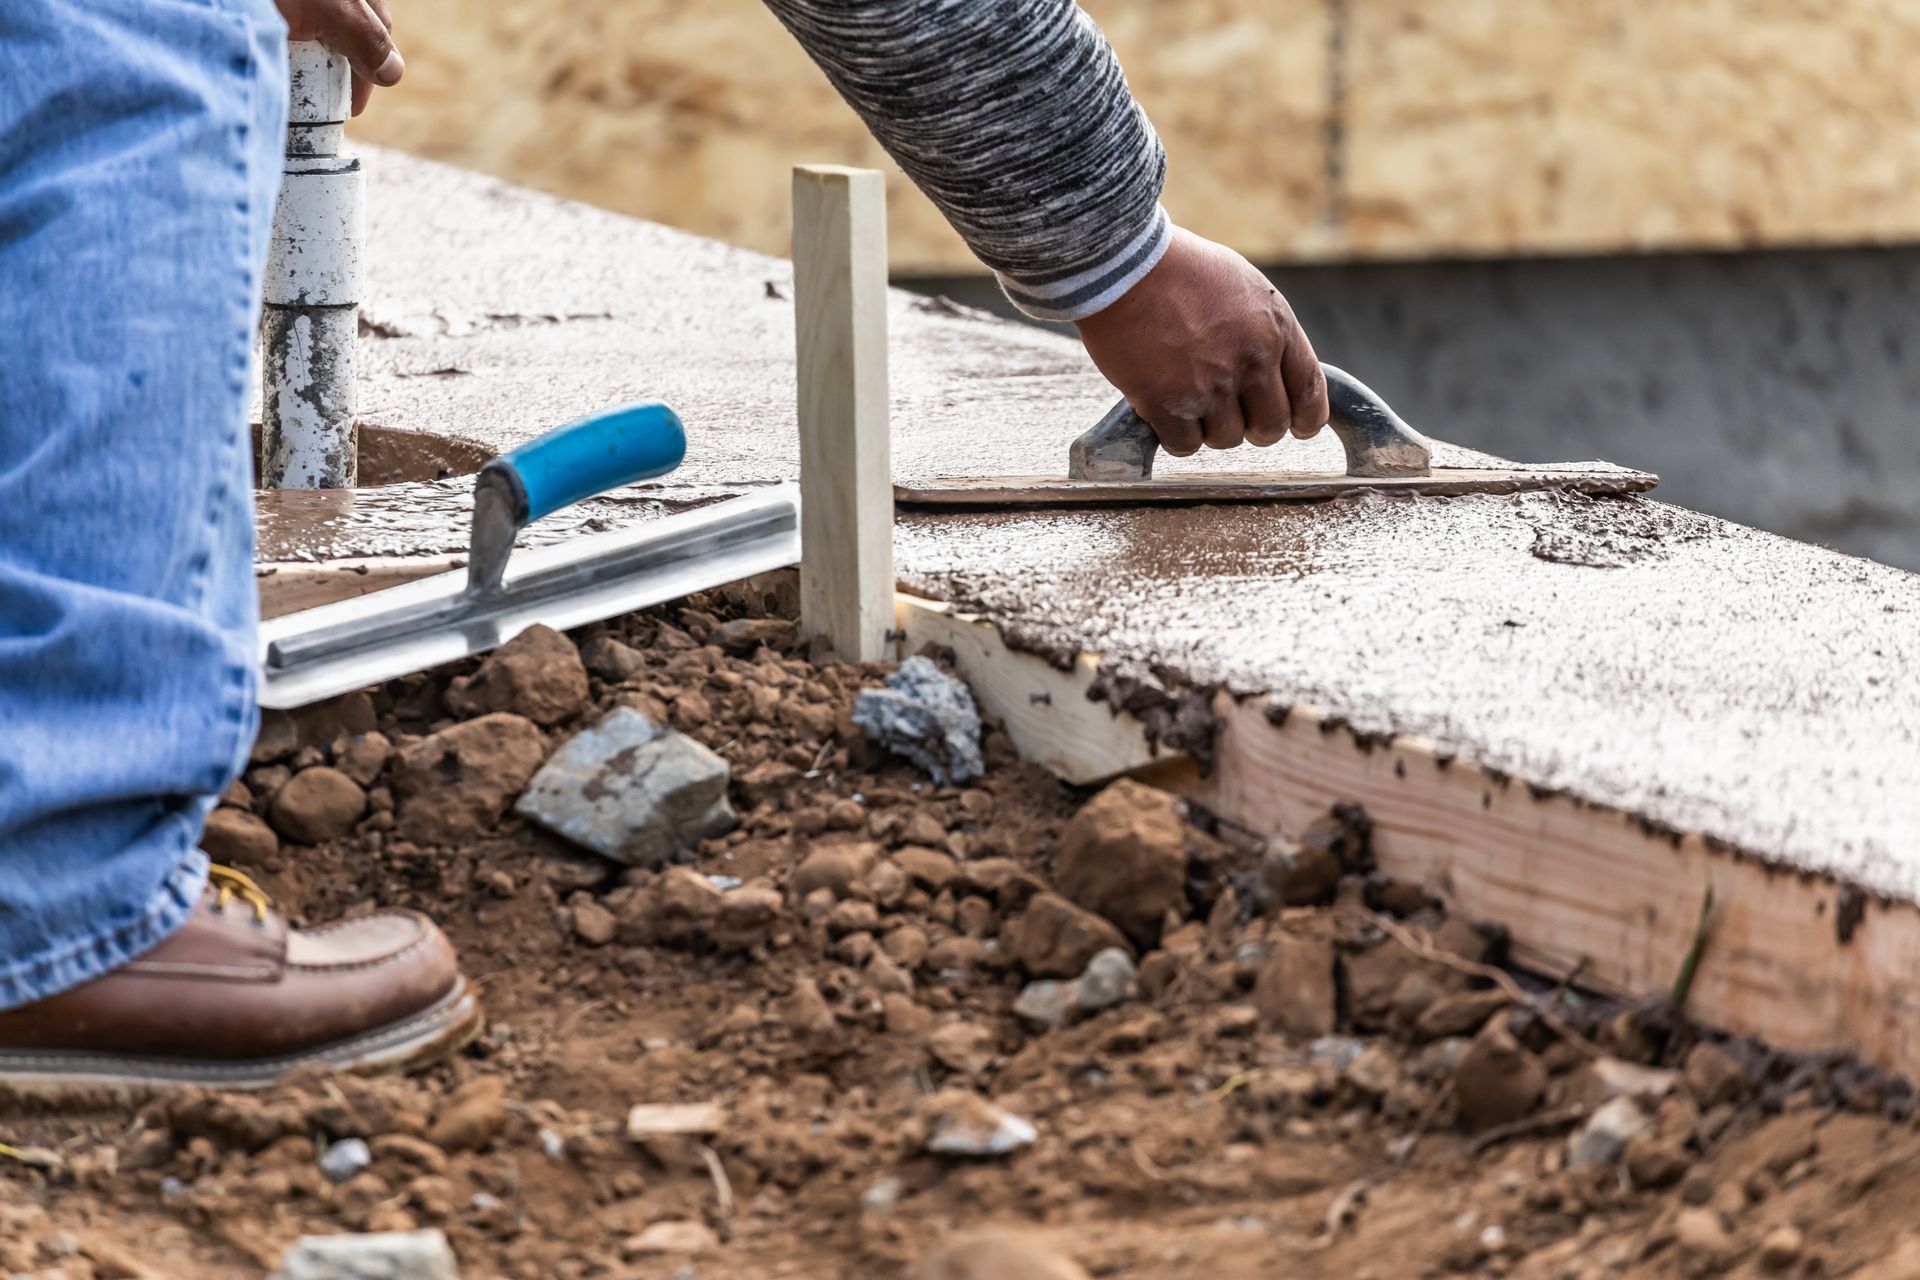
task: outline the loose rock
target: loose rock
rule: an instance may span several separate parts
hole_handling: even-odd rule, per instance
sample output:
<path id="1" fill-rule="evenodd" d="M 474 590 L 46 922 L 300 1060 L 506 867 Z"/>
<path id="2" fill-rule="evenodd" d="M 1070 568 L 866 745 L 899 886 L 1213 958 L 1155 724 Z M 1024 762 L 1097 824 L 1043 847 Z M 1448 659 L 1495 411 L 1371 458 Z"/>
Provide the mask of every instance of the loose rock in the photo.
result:
<path id="1" fill-rule="evenodd" d="M 726 653 L 736 656 L 749 656 L 759 647 L 781 648 L 794 644 L 798 625 L 792 620 L 777 618 L 740 618 L 727 621 L 714 630 L 712 641 Z"/>
<path id="2" fill-rule="evenodd" d="M 1264 1025 L 1300 1039 L 1327 1036 L 1334 1030 L 1337 998 L 1334 952 L 1330 941 L 1282 932 L 1273 939 L 1269 954 L 1255 981 L 1253 1001 Z"/>
<path id="3" fill-rule="evenodd" d="M 863 842 L 854 844 L 819 847 L 810 852 L 793 873 L 791 887 L 794 894 L 803 899 L 816 890 L 827 889 L 837 898 L 849 897 L 874 863 L 878 850 L 874 844 Z"/>
<path id="4" fill-rule="evenodd" d="M 590 639 L 579 648 L 579 655 L 586 670 L 608 683 L 616 684 L 626 681 L 644 670 L 646 661 L 643 653 L 611 636 L 601 635 Z"/>
<path id="5" fill-rule="evenodd" d="M 612 941 L 615 935 L 616 925 L 615 917 L 607 908 L 589 895 L 580 894 L 572 901 L 570 907 L 574 932 L 582 941 L 591 946 L 602 946 Z"/>
<path id="6" fill-rule="evenodd" d="M 1805 1237 L 1801 1229 L 1791 1224 L 1782 1224 L 1769 1232 L 1762 1240 L 1758 1262 L 1764 1271 L 1777 1273 L 1786 1271 L 1800 1260 L 1805 1250 Z"/>
<path id="7" fill-rule="evenodd" d="M 751 808 L 784 794 L 802 778 L 801 769 L 781 761 L 769 760 L 755 765 L 734 779 L 734 783 L 744 803 Z"/>
<path id="8" fill-rule="evenodd" d="M 1672 1093 L 1678 1074 L 1669 1070 L 1644 1066 L 1611 1056 L 1603 1056 L 1588 1060 L 1567 1077 L 1564 1089 L 1566 1103 L 1594 1109 L 1616 1097 L 1625 1096 L 1636 1098 L 1650 1107 Z"/>
<path id="9" fill-rule="evenodd" d="M 927 1037 L 927 1050 L 934 1060 L 953 1070 L 969 1076 L 982 1075 L 992 1063 L 996 1050 L 995 1038 L 991 1030 L 976 1023 L 962 1021 L 945 1024 Z"/>
<path id="10" fill-rule="evenodd" d="M 804 976 L 796 981 L 792 989 L 778 1004 L 778 1017 L 781 1022 L 801 1035 L 816 1039 L 823 1039 L 832 1035 L 837 1025 L 833 1011 L 813 979 Z"/>
<path id="11" fill-rule="evenodd" d="M 1083 1013 L 1095 1012 L 1136 997 L 1138 989 L 1138 972 L 1130 954 L 1122 948 L 1115 947 L 1102 950 L 1094 955 L 1079 978 L 1070 984 L 1070 996 L 1074 1008 Z"/>
<path id="12" fill-rule="evenodd" d="M 942 672 L 929 658 L 917 655 L 909 658 L 888 678 L 885 689 L 861 689 L 852 712 L 852 721 L 879 745 L 914 762 L 940 785 L 955 785 L 981 776 L 985 769 L 980 754 L 980 721 L 971 693 L 962 682 Z"/>
<path id="13" fill-rule="evenodd" d="M 1717 1212 L 1708 1208 L 1690 1208 L 1680 1211 L 1674 1219 L 1675 1243 L 1682 1252 L 1708 1264 L 1719 1265 L 1731 1260 L 1738 1251 L 1738 1245 Z"/>
<path id="14" fill-rule="evenodd" d="M 914 925 L 903 925 L 889 931 L 881 940 L 881 950 L 896 964 L 909 971 L 916 969 L 927 959 L 931 945 L 926 930 Z"/>
<path id="15" fill-rule="evenodd" d="M 713 944 L 722 951 L 743 951 L 767 943 L 782 917 L 784 902 L 778 891 L 765 885 L 747 885 L 725 892 L 721 896 L 711 933 Z"/>
<path id="16" fill-rule="evenodd" d="M 574 736 L 539 769 L 515 811 L 605 857 L 635 865 L 659 867 L 696 841 L 729 831 L 737 821 L 725 794 L 730 773 L 725 762 L 697 741 L 656 724 L 630 708 L 620 706 L 593 728 Z"/>
<path id="17" fill-rule="evenodd" d="M 716 923 L 723 904 L 723 896 L 705 876 L 687 867 L 672 867 L 648 883 L 621 915 L 619 938 L 628 944 L 692 947 L 705 941 Z"/>
<path id="18" fill-rule="evenodd" d="M 1270 847 L 1262 857 L 1260 868 L 1261 885 L 1267 906 L 1307 906 L 1331 901 L 1342 873 L 1342 867 L 1337 857 L 1323 846 L 1284 843 Z"/>
<path id="19" fill-rule="evenodd" d="M 1694 1045 L 1685 1058 L 1682 1069 L 1682 1080 L 1697 1104 L 1703 1111 L 1719 1105 L 1739 1101 L 1748 1091 L 1750 1084 L 1746 1071 L 1737 1060 L 1717 1045 L 1703 1041 Z"/>
<path id="20" fill-rule="evenodd" d="M 317 845 L 347 834 L 365 813 L 367 796 L 361 787 L 339 770 L 323 765 L 302 770 L 276 792 L 268 815 L 274 827 L 282 836 L 302 844 Z"/>
<path id="21" fill-rule="evenodd" d="M 372 1155 L 367 1143 L 358 1137 L 349 1137 L 333 1143 L 319 1160 L 320 1168 L 329 1180 L 337 1185 L 345 1183 L 369 1166 L 372 1161 Z"/>
<path id="22" fill-rule="evenodd" d="M 1184 825 L 1171 795 L 1125 778 L 1109 786 L 1080 809 L 1062 833 L 1057 860 L 1057 879 L 1061 891 L 1069 900 L 1114 922 L 1139 945 L 1147 948 L 1157 941 L 1167 913 L 1183 903 L 1187 861 Z"/>
<path id="23" fill-rule="evenodd" d="M 476 1151 L 486 1146 L 505 1125 L 508 1115 L 505 1105 L 505 1081 L 497 1076 L 477 1076 L 456 1089 L 433 1120 L 427 1134 L 429 1140 L 447 1152 Z"/>
<path id="24" fill-rule="evenodd" d="M 302 1237 L 286 1252 L 271 1280 L 458 1280 L 457 1262 L 443 1232 L 436 1230 Z"/>
<path id="25" fill-rule="evenodd" d="M 1630 1178 L 1636 1186 L 1658 1189 L 1673 1185 L 1680 1181 L 1692 1164 L 1683 1143 L 1677 1139 L 1658 1136 L 1651 1132 L 1642 1132 L 1629 1139 L 1624 1150 L 1624 1162 Z"/>
<path id="26" fill-rule="evenodd" d="M 957 864 L 951 856 L 929 847 L 909 844 L 894 852 L 892 860 L 909 878 L 930 892 L 937 893 L 949 886 L 956 876 Z"/>
<path id="27" fill-rule="evenodd" d="M 1629 1142 L 1650 1127 L 1651 1121 L 1639 1102 L 1628 1096 L 1620 1096 L 1602 1105 L 1568 1141 L 1568 1163 L 1570 1167 L 1613 1164 L 1621 1159 Z"/>
<path id="28" fill-rule="evenodd" d="M 540 766 L 545 754 L 545 741 L 537 726 L 522 716 L 502 712 L 454 726 L 400 749 L 392 768 L 392 786 L 399 801 L 398 830 L 404 837 L 428 844 L 447 844 L 473 838 L 494 825 Z"/>
<path id="29" fill-rule="evenodd" d="M 947 1089 L 923 1102 L 921 1114 L 925 1130 L 924 1149 L 932 1153 L 980 1158 L 1003 1156 L 1031 1144 L 1038 1134 L 1030 1123 L 1002 1109 L 976 1094 L 961 1089 Z"/>
<path id="30" fill-rule="evenodd" d="M 1489 1030 L 1474 1041 L 1460 1058 L 1454 1076 L 1456 1104 L 1461 1121 L 1469 1130 L 1479 1130 L 1513 1121 L 1531 1112 L 1542 1099 L 1548 1083 L 1547 1072 L 1539 1060 L 1502 1027 Z"/>
<path id="31" fill-rule="evenodd" d="M 1013 1007 L 1014 1014 L 1025 1022 L 1044 1029 L 1050 1029 L 1065 1024 L 1073 1006 L 1073 994 L 1070 984 L 1044 979 L 1029 983 L 1022 990 Z"/>
<path id="32" fill-rule="evenodd" d="M 362 788 L 371 786 L 384 770 L 393 750 L 391 741 L 384 733 L 370 732 L 351 738 L 335 753 L 335 766 Z"/>
<path id="33" fill-rule="evenodd" d="M 1095 955 L 1110 948 L 1128 949 L 1126 939 L 1111 922 L 1056 895 L 1044 892 L 1035 896 L 1023 915 L 1012 924 L 1010 948 L 1015 961 L 1033 977 L 1074 978 L 1082 973 Z"/>
<path id="34" fill-rule="evenodd" d="M 261 865 L 270 862 L 279 852 L 279 838 L 266 823 L 247 810 L 236 808 L 218 808 L 208 815 L 199 845 L 213 861 L 227 865 Z"/>
<path id="35" fill-rule="evenodd" d="M 580 653 L 567 637 L 545 625 L 534 625 L 496 649 L 472 676 L 458 678 L 450 685 L 445 696 L 446 705 L 456 716 L 471 717 L 497 712 L 513 712 L 538 724 L 552 726 L 581 713 L 587 706 L 591 691 Z"/>

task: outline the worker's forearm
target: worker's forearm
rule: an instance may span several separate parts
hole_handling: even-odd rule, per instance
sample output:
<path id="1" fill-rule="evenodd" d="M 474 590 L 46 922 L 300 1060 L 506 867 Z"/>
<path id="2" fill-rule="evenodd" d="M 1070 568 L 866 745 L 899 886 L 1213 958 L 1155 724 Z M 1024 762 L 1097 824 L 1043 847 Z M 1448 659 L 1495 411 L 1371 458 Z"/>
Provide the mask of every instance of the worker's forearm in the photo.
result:
<path id="1" fill-rule="evenodd" d="M 1097 312 L 1138 281 L 1165 253 L 1171 229 L 1158 203 L 1165 170 L 1165 155 L 1147 119 L 1132 98 L 1109 44 L 1073 0 L 766 0 L 905 171 L 936 204 L 979 257 L 999 274 L 1014 303 L 1043 318 L 1076 319 Z"/>

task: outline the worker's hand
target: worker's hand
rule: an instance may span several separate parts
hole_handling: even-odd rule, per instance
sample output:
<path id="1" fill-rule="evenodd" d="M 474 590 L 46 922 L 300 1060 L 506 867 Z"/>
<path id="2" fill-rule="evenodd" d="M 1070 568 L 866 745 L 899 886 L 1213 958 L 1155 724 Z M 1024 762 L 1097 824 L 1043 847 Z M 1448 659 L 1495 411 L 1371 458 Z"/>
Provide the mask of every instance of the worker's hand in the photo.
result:
<path id="1" fill-rule="evenodd" d="M 1285 299 L 1258 269 L 1234 251 L 1176 227 L 1167 253 L 1141 281 L 1105 310 L 1078 322 L 1079 334 L 1096 365 L 1156 432 L 1164 450 L 1183 457 L 1205 446 L 1225 450 L 1246 441 L 1266 447 L 1291 433 L 1306 439 L 1326 424 L 1329 414 L 1326 384 L 1313 349 Z"/>
<path id="2" fill-rule="evenodd" d="M 399 82 L 405 71 L 405 62 L 391 39 L 391 18 L 387 0 L 275 0 L 289 28 L 289 40 L 317 40 L 334 53 L 344 56 L 352 67 L 352 114 L 356 116 L 364 110 L 374 86 L 389 87 Z"/>

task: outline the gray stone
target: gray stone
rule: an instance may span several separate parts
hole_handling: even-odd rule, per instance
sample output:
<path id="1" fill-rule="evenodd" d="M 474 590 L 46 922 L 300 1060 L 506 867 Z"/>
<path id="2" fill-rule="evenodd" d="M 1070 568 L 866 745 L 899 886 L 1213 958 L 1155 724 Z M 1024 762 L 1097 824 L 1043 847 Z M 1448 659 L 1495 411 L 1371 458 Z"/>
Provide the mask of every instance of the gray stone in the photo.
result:
<path id="1" fill-rule="evenodd" d="M 927 1128 L 924 1149 L 933 1154 L 987 1158 L 1007 1155 L 1033 1143 L 1038 1134 L 1031 1123 L 998 1107 L 982 1097 L 962 1090 L 948 1089 L 923 1103 Z"/>
<path id="2" fill-rule="evenodd" d="M 1033 1025 L 1044 1028 L 1058 1027 L 1065 1022 L 1072 1007 L 1073 994 L 1069 984 L 1044 979 L 1029 983 L 1021 992 L 1012 1009 L 1016 1016 Z"/>
<path id="3" fill-rule="evenodd" d="M 1137 994 L 1138 971 L 1131 957 L 1121 948 L 1106 948 L 1093 957 L 1080 977 L 1070 984 L 1072 1003 L 1075 1009 L 1087 1013 L 1098 1011 L 1132 998 Z"/>
<path id="4" fill-rule="evenodd" d="M 1614 1164 L 1620 1160 L 1630 1140 L 1650 1127 L 1651 1121 L 1639 1103 L 1630 1095 L 1621 1095 L 1602 1105 L 1568 1141 L 1568 1163 L 1570 1167 Z"/>
<path id="5" fill-rule="evenodd" d="M 930 659 L 918 655 L 908 658 L 888 680 L 886 689 L 862 689 L 856 700 L 851 720 L 878 744 L 920 766 L 940 785 L 953 785 L 980 777 L 984 771 L 980 750 L 981 723 L 971 693 L 963 682 L 942 672 Z"/>
<path id="6" fill-rule="evenodd" d="M 737 820 L 725 796 L 730 771 L 723 760 L 698 742 L 653 722 L 631 708 L 621 707 L 562 746 L 537 773 L 516 806 L 516 812 L 605 857 L 644 867 L 661 867 L 694 842 L 730 830 Z"/>
<path id="7" fill-rule="evenodd" d="M 444 1234 L 438 1230 L 302 1237 L 287 1251 L 271 1280 L 458 1280 L 457 1262 Z"/>
<path id="8" fill-rule="evenodd" d="M 336 1184 L 344 1183 L 369 1166 L 372 1158 L 368 1144 L 360 1138 L 354 1137 L 340 1140 L 329 1147 L 319 1160 L 320 1167 L 329 1180 Z"/>

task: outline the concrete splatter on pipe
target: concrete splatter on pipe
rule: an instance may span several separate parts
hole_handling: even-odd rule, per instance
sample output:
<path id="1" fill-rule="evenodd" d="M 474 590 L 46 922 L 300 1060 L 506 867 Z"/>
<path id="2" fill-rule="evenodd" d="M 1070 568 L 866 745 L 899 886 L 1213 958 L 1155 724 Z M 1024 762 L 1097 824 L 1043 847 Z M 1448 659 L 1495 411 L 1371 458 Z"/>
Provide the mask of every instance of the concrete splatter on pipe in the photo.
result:
<path id="1" fill-rule="evenodd" d="M 262 477 L 268 488 L 352 488 L 357 482 L 354 358 L 361 287 L 362 178 L 359 159 L 343 152 L 345 122 L 350 113 L 350 80 L 346 61 L 311 41 L 289 45 L 291 91 L 287 154 L 275 217 L 264 291 Z"/>

